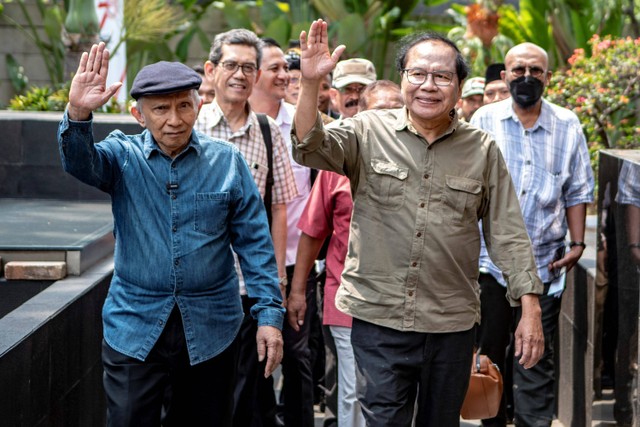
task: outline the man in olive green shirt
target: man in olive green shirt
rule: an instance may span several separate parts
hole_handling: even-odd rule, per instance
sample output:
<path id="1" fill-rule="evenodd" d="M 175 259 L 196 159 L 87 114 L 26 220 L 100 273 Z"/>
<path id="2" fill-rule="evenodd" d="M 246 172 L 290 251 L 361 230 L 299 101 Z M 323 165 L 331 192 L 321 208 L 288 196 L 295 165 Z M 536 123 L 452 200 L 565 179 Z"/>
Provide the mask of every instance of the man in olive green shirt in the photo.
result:
<path id="1" fill-rule="evenodd" d="M 410 426 L 414 402 L 418 402 L 416 426 L 451 426 L 459 424 L 459 413 L 468 383 L 475 326 L 480 321 L 477 277 L 480 237 L 477 222 L 481 220 L 492 259 L 503 271 L 509 283 L 508 297 L 513 306 L 522 304 L 523 316 L 516 331 L 516 354 L 523 367 L 532 367 L 544 351 L 538 296 L 543 291 L 512 183 L 498 148 L 488 135 L 459 121 L 454 108 L 469 69 L 456 46 L 446 38 L 433 34 L 418 34 L 403 40 L 396 59 L 402 77 L 401 87 L 406 108 L 365 112 L 326 130 L 315 110 L 318 81 L 333 69 L 345 46 L 340 46 L 331 54 L 328 48 L 326 23 L 319 19 L 301 36 L 303 80 L 292 132 L 295 160 L 310 167 L 331 170 L 350 177 L 354 202 L 348 253 L 336 306 L 353 317 L 352 342 L 356 359 L 359 397 L 368 426 Z"/>

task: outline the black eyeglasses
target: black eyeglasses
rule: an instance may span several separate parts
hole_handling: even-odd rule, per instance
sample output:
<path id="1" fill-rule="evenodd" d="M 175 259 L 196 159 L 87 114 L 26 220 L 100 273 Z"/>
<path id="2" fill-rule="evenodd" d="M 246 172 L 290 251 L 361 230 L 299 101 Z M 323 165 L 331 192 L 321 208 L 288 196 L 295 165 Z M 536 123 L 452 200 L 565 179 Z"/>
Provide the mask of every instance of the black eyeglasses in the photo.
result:
<path id="1" fill-rule="evenodd" d="M 224 70 L 230 73 L 235 73 L 241 67 L 242 72 L 245 76 L 249 76 L 255 74 L 257 70 L 257 66 L 255 64 L 249 63 L 240 64 L 236 62 L 232 61 L 225 61 L 218 64 L 222 66 Z"/>
<path id="2" fill-rule="evenodd" d="M 449 86 L 453 79 L 455 73 L 447 71 L 437 71 L 429 72 L 425 70 L 418 68 L 402 69 L 402 71 L 406 74 L 408 82 L 415 85 L 420 85 L 424 84 L 427 79 L 429 75 L 432 75 L 433 81 L 436 86 Z"/>
<path id="3" fill-rule="evenodd" d="M 539 67 L 533 66 L 534 67 L 516 66 L 518 67 L 511 68 L 510 72 L 516 77 L 521 77 L 525 75 L 527 69 L 528 69 L 531 76 L 536 78 L 541 76 L 545 71 L 545 70 Z"/>

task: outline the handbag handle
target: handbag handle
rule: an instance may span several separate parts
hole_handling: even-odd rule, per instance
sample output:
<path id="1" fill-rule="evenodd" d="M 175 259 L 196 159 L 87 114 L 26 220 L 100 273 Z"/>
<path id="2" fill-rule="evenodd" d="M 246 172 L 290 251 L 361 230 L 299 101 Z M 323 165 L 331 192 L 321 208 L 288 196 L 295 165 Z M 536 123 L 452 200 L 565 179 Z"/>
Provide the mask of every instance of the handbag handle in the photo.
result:
<path id="1" fill-rule="evenodd" d="M 480 373 L 481 371 L 481 358 L 480 360 L 481 352 L 481 347 L 478 347 L 475 353 L 475 362 L 476 372 Z"/>

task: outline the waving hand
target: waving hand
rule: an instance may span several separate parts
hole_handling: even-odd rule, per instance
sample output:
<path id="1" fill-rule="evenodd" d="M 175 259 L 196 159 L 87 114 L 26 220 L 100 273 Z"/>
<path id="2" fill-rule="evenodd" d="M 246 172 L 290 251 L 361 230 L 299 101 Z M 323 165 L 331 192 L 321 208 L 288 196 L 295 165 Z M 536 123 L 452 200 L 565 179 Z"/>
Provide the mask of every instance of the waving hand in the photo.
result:
<path id="1" fill-rule="evenodd" d="M 75 120 L 85 120 L 89 118 L 91 112 L 107 103 L 112 98 L 123 83 L 117 82 L 107 88 L 106 83 L 109 65 L 109 51 L 105 49 L 105 44 L 102 42 L 97 45 L 93 45 L 89 53 L 85 52 L 82 54 L 77 71 L 72 80 L 70 89 L 69 98 L 68 114 L 70 119 Z"/>
<path id="2" fill-rule="evenodd" d="M 331 72 L 336 65 L 341 55 L 345 49 L 345 45 L 338 46 L 331 55 L 329 50 L 327 24 L 323 19 L 318 19 L 311 24 L 308 35 L 303 31 L 300 35 L 301 59 L 301 72 L 304 79 L 311 80 L 318 80 Z"/>

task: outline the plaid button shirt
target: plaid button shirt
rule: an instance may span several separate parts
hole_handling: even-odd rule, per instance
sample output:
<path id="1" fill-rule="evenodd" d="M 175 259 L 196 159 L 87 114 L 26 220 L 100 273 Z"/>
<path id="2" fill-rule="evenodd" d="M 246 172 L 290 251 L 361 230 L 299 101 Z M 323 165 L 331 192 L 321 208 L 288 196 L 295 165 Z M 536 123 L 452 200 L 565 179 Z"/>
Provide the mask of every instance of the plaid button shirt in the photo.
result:
<path id="1" fill-rule="evenodd" d="M 268 165 L 267 153 L 262 133 L 256 115 L 247 104 L 247 109 L 249 114 L 247 123 L 235 132 L 232 131 L 221 109 L 215 100 L 210 104 L 204 105 L 201 110 L 195 128 L 210 137 L 225 140 L 234 144 L 241 152 L 249 166 L 255 182 L 263 199 L 265 194 Z M 298 194 L 294 177 L 284 140 L 278 126 L 270 117 L 269 120 L 273 146 L 273 171 L 274 183 L 272 193 L 272 204 L 283 204 L 292 200 Z"/>
<path id="2" fill-rule="evenodd" d="M 540 277 L 544 283 L 551 283 L 549 294 L 554 295 L 564 290 L 564 275 L 557 276 L 546 267 L 563 251 L 568 228 L 566 209 L 575 205 L 593 202 L 594 181 L 587 146 L 580 122 L 575 114 L 543 99 L 539 118 L 531 129 L 524 129 L 512 107 L 513 100 L 509 99 L 482 107 L 472 117 L 471 124 L 489 133 L 500 147 L 516 189 L 525 223 L 532 245 Z M 492 262 L 483 245 L 480 260 L 480 271 L 489 273 L 504 285 L 504 280 L 500 271 Z"/>
<path id="3" fill-rule="evenodd" d="M 632 205 L 640 207 L 640 165 L 632 163 L 631 161 L 624 161 L 619 176 L 618 192 L 615 200 L 620 204 Z"/>

